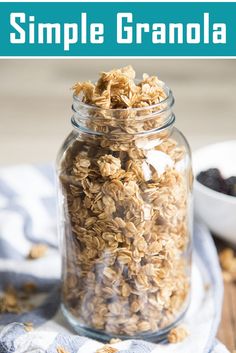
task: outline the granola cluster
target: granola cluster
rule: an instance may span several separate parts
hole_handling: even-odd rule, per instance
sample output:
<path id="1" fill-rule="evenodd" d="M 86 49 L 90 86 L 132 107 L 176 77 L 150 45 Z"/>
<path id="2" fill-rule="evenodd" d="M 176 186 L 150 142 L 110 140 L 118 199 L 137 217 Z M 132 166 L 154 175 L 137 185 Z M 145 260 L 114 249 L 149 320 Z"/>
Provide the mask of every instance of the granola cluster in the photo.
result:
<path id="1" fill-rule="evenodd" d="M 31 248 L 28 255 L 28 259 L 34 260 L 35 259 L 41 258 L 42 257 L 46 254 L 47 250 L 47 245 L 45 244 L 34 244 Z"/>
<path id="2" fill-rule="evenodd" d="M 64 347 L 60 346 L 58 346 L 57 349 L 57 353 L 69 353 Z"/>
<path id="3" fill-rule="evenodd" d="M 30 332 L 34 330 L 34 326 L 32 322 L 26 322 L 25 321 L 24 326 L 26 332 Z"/>
<path id="4" fill-rule="evenodd" d="M 236 257 L 234 254 L 234 253 L 233 249 L 229 248 L 225 248 L 225 249 L 221 251 L 219 255 L 220 263 L 222 268 L 223 278 L 226 282 L 229 282 L 233 281 L 236 277 Z"/>
<path id="5" fill-rule="evenodd" d="M 106 109 L 120 109 L 135 108 L 148 107 L 160 102 L 166 98 L 166 94 L 162 87 L 160 87 L 160 80 L 155 76 L 150 76 L 146 74 L 143 75 L 143 80 L 136 84 L 135 79 L 135 72 L 131 65 L 123 68 L 109 71 L 110 72 L 104 72 L 100 75 L 100 79 L 94 84 L 90 81 L 86 82 L 78 82 L 73 86 L 74 92 L 77 97 L 82 91 L 83 95 L 82 99 L 85 103 L 91 105 Z"/>
<path id="6" fill-rule="evenodd" d="M 33 309 L 33 306 L 31 301 L 29 300 L 33 294 L 37 291 L 37 286 L 32 282 L 27 282 L 22 285 L 24 286 L 18 290 L 17 290 L 13 287 L 9 285 L 0 296 L 0 314 L 3 313 L 14 313 L 19 314 Z"/>
<path id="7" fill-rule="evenodd" d="M 157 118 L 155 114 L 168 108 L 169 101 L 168 98 L 168 92 L 166 92 L 164 83 L 155 76 L 149 76 L 143 73 L 143 78 L 139 83 L 135 78 L 135 73 L 131 65 L 120 69 L 102 73 L 99 80 L 95 83 L 89 82 L 77 82 L 74 86 L 75 107 L 82 110 L 89 107 L 87 111 L 88 117 L 85 122 L 83 114 L 77 117 L 81 126 L 84 126 L 92 130 L 116 136 L 122 133 L 127 133 L 126 138 L 127 142 L 132 141 L 132 136 L 127 135 L 139 132 L 146 131 L 156 128 L 162 125 L 166 117 L 164 113 Z"/>
<path id="8" fill-rule="evenodd" d="M 186 151 L 165 132 L 156 131 L 148 136 L 126 132 L 120 135 L 121 125 L 117 119 L 118 138 L 106 133 L 96 135 L 80 133 L 66 149 L 59 167 L 59 173 L 65 221 L 64 226 L 64 246 L 63 301 L 67 309 L 85 326 L 117 336 L 130 336 L 150 332 L 156 332 L 174 322 L 186 308 L 189 291 L 189 279 L 188 266 L 185 254 L 188 250 L 189 239 L 188 218 L 188 182 L 186 178 L 190 177 L 191 171 L 181 167 L 186 161 Z M 133 68 L 130 67 L 102 74 L 97 83 L 79 83 L 74 86 L 76 95 L 83 93 L 82 100 L 87 104 L 115 110 L 119 108 L 124 109 L 129 121 L 129 125 L 139 129 L 136 118 L 129 116 L 129 108 L 148 107 L 165 99 L 167 93 L 160 87 L 158 78 L 145 76 L 139 84 L 135 84 Z M 108 113 L 101 111 L 99 117 L 109 125 Z M 160 124 L 158 114 L 156 124 Z M 96 124 L 96 118 L 93 122 L 93 128 Z M 146 128 L 150 122 L 146 119 Z"/>
<path id="9" fill-rule="evenodd" d="M 179 326 L 170 330 L 170 331 L 167 338 L 169 343 L 178 343 L 184 340 L 189 334 L 188 330 L 183 326 Z"/>
<path id="10" fill-rule="evenodd" d="M 104 345 L 104 346 L 96 350 L 96 353 L 114 353 L 118 352 L 118 349 L 114 347 L 108 345 Z"/>

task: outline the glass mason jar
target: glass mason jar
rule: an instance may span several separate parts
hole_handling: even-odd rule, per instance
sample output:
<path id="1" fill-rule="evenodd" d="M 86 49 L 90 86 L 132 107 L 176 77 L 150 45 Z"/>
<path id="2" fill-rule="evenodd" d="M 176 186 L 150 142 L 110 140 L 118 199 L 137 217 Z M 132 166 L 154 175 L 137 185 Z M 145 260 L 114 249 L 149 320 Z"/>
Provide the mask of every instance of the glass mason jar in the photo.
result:
<path id="1" fill-rule="evenodd" d="M 73 130 L 64 143 L 59 153 L 57 162 L 59 217 L 61 240 L 62 266 L 62 310 L 67 319 L 79 333 L 102 340 L 118 337 L 122 339 L 133 337 L 156 341 L 162 339 L 167 333 L 183 316 L 188 306 L 190 292 L 192 218 L 191 201 L 192 177 L 190 149 L 184 135 L 174 127 L 175 117 L 172 111 L 174 100 L 171 90 L 163 84 L 167 97 L 164 101 L 155 105 L 142 108 L 118 109 L 104 109 L 86 104 L 76 95 L 73 99 L 73 115 L 72 120 Z"/>

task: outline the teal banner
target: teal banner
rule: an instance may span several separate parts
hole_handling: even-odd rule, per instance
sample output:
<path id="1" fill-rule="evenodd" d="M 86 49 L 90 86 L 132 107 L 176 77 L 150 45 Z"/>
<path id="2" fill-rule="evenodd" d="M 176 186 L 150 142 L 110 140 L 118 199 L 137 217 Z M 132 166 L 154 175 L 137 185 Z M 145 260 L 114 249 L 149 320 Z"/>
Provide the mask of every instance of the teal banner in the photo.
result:
<path id="1" fill-rule="evenodd" d="M 236 56 L 236 3 L 220 2 L 213 3 L 203 2 L 155 2 L 128 2 L 124 3 L 116 2 L 29 2 L 0 2 L 0 57 L 26 57 L 30 56 L 53 57 L 71 56 L 76 57 L 123 57 L 127 56 L 140 57 L 149 57 L 178 56 L 185 57 L 198 56 L 232 57 Z"/>

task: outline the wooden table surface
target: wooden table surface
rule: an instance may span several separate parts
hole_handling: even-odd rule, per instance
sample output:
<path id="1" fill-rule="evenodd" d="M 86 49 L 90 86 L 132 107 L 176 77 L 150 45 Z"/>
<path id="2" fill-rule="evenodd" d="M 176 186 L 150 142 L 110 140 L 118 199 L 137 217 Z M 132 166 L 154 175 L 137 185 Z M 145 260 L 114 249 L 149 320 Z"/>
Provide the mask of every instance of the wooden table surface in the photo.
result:
<path id="1" fill-rule="evenodd" d="M 224 281 L 224 298 L 221 323 L 219 328 L 218 335 L 219 340 L 224 344 L 231 353 L 236 353 L 236 280 L 228 282 Z M 224 248 L 229 247 L 229 245 L 222 242 L 218 240 L 215 240 L 218 251 L 220 251 Z"/>
<path id="2" fill-rule="evenodd" d="M 236 353 L 236 286 L 235 281 L 231 283 L 225 283 L 224 303 L 223 305 L 222 320 L 219 329 L 218 333 L 218 337 L 226 346 L 230 352 Z"/>

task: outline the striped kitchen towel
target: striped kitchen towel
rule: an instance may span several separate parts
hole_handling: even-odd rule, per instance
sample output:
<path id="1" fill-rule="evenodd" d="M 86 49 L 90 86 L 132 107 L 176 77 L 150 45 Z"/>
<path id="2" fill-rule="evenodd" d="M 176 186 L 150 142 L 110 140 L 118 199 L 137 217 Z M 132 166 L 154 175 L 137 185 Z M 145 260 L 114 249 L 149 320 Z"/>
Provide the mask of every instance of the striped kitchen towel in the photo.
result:
<path id="1" fill-rule="evenodd" d="M 60 258 L 57 246 L 56 215 L 55 187 L 52 166 L 47 165 L 39 166 L 22 165 L 3 168 L 0 171 L 0 291 L 10 284 L 17 289 L 21 288 L 25 283 L 35 283 L 38 291 L 33 295 L 33 307 L 20 314 L 12 313 L 0 313 L 0 353 L 58 353 L 60 346 L 68 353 L 95 353 L 97 349 L 104 345 L 99 342 L 76 335 L 64 320 L 59 309 L 60 303 L 59 289 L 60 285 Z M 221 315 L 223 288 L 220 269 L 214 244 L 208 231 L 201 225 L 195 223 L 194 232 L 194 248 L 192 278 L 192 292 L 190 306 L 183 322 L 188 328 L 191 334 L 183 342 L 176 344 L 156 344 L 135 340 L 124 341 L 111 345 L 117 348 L 120 353 L 145 353 L 158 352 L 169 353 L 173 352 L 190 353 L 226 353 L 227 349 L 215 339 Z M 39 243 L 48 244 L 48 250 L 45 256 L 32 261 L 26 258 L 32 245 Z M 31 331 L 27 330 L 26 322 L 32 323 L 35 329 Z"/>

